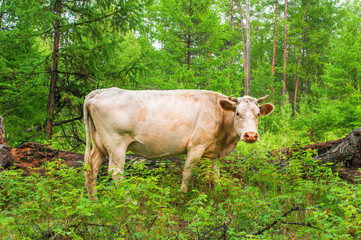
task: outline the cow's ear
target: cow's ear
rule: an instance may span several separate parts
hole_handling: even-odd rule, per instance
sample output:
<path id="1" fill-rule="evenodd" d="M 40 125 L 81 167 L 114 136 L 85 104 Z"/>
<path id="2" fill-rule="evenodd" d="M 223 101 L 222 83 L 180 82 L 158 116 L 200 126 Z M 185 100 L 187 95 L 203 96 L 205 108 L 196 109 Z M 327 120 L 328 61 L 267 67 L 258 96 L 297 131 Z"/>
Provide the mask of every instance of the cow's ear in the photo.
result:
<path id="1" fill-rule="evenodd" d="M 262 116 L 268 115 L 268 114 L 272 113 L 272 112 L 274 109 L 274 105 L 270 104 L 271 103 L 266 103 L 262 105 L 258 108 L 260 108 L 260 112 Z"/>
<path id="2" fill-rule="evenodd" d="M 231 111 L 235 112 L 236 110 L 237 104 L 234 102 L 229 101 L 225 99 L 221 99 L 220 101 L 219 99 L 219 102 L 222 108 L 227 111 Z"/>

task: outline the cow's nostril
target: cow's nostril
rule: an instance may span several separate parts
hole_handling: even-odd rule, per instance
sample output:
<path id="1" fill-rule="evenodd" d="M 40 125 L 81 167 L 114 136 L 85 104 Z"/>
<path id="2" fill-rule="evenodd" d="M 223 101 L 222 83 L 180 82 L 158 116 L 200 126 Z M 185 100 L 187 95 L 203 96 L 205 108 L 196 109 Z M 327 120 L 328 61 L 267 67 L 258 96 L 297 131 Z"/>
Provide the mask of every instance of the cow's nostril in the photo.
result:
<path id="1" fill-rule="evenodd" d="M 258 140 L 258 133 L 254 132 L 246 132 L 244 135 L 244 141 L 249 142 L 254 142 Z"/>

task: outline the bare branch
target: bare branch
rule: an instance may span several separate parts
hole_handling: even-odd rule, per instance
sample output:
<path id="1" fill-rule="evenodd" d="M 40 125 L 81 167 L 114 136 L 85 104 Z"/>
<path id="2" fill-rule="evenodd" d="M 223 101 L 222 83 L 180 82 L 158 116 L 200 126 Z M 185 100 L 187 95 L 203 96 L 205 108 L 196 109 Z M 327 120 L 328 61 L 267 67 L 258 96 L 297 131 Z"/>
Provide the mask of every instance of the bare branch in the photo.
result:
<path id="1" fill-rule="evenodd" d="M 60 121 L 53 124 L 53 126 L 57 126 L 71 122 L 82 119 L 83 116 L 81 116 L 71 119 Z M 37 132 L 43 129 L 45 127 L 43 126 L 37 126 L 33 127 L 23 130 L 23 132 L 31 132 L 35 130 Z"/>

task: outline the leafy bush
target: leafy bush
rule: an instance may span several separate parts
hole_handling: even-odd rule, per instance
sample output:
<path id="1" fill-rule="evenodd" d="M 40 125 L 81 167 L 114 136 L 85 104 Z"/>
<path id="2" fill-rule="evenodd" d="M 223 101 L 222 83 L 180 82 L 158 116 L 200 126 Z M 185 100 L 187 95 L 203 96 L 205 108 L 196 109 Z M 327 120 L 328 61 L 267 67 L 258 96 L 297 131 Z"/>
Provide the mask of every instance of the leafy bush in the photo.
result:
<path id="1" fill-rule="evenodd" d="M 237 239 L 244 237 L 259 239 L 353 239 L 361 234 L 360 185 L 349 184 L 340 179 L 326 166 L 320 166 L 313 161 L 311 152 L 296 153 L 282 169 L 276 159 L 267 155 L 264 148 L 270 143 L 261 142 L 253 145 L 254 149 L 242 149 L 242 143 L 237 151 L 243 153 L 243 157 L 228 157 L 220 160 L 218 164 L 221 175 L 219 180 L 214 173 L 212 160 L 200 160 L 194 170 L 194 176 L 189 186 L 191 190 L 187 193 L 179 192 L 181 174 L 183 163 L 163 161 L 155 169 L 149 169 L 141 162 L 131 164 L 127 166 L 125 178 L 116 186 L 109 176 L 100 176 L 97 187 L 99 200 L 95 202 L 90 201 L 84 188 L 83 172 L 79 169 L 68 168 L 59 161 L 48 162 L 45 167 L 46 171 L 44 175 L 35 173 L 27 177 L 22 176 L 22 171 L 16 170 L 4 171 L 0 173 L 0 239 L 60 239 L 64 238 L 81 239 L 214 239 L 222 238 Z M 261 146 L 260 150 L 256 150 L 257 146 Z"/>

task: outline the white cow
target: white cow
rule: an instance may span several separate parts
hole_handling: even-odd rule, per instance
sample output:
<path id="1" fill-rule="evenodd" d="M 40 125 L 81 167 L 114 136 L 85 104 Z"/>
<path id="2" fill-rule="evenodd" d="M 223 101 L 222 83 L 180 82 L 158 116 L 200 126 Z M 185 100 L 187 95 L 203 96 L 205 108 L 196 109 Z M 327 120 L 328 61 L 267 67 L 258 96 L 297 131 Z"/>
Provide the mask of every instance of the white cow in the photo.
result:
<path id="1" fill-rule="evenodd" d="M 126 153 L 129 150 L 141 156 L 151 159 L 187 154 L 183 174 L 181 189 L 187 192 L 187 184 L 190 180 L 195 159 L 205 157 L 213 159 L 226 156 L 232 152 L 239 140 L 251 143 L 259 140 L 257 129 L 259 116 L 270 114 L 275 107 L 269 103 L 258 106 L 260 102 L 266 100 L 268 96 L 258 99 L 247 96 L 237 98 L 229 97 L 216 92 L 200 90 L 170 90 L 166 91 L 148 90 L 134 91 L 112 88 L 92 91 L 85 99 L 84 106 L 84 119 L 86 130 L 86 148 L 84 162 L 89 164 L 89 169 L 85 173 L 85 184 L 88 192 L 92 198 L 96 198 L 95 186 L 99 169 L 105 157 L 109 155 L 109 171 L 114 171 L 112 176 L 115 180 L 117 174 L 123 175 Z M 90 137 L 92 137 L 93 147 L 91 151 Z"/>

